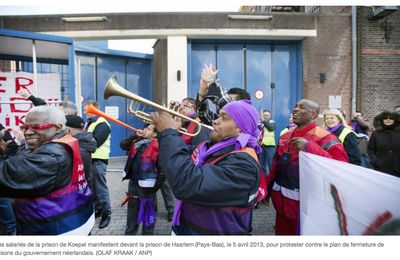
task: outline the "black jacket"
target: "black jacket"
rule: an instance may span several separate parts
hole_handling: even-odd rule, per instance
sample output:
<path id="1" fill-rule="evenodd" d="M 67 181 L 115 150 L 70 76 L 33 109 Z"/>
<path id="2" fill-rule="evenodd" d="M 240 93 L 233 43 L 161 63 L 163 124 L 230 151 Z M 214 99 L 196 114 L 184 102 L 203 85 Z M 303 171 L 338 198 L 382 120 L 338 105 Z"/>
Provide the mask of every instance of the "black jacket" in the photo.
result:
<path id="1" fill-rule="evenodd" d="M 400 115 L 394 112 L 385 111 L 380 114 L 374 118 L 374 126 L 376 130 L 373 132 L 368 143 L 368 154 L 370 162 L 374 169 L 383 172 L 399 177 L 400 177 Z M 388 127 L 383 124 L 383 119 L 389 115 L 396 119 L 394 125 Z"/>
<path id="2" fill-rule="evenodd" d="M 357 139 L 356 135 L 352 132 L 348 134 L 344 140 L 343 145 L 349 159 L 349 162 L 356 165 L 361 165 L 361 156 L 357 141 Z M 336 130 L 336 131 L 332 133 L 339 138 L 339 137 L 342 132 L 344 128 L 343 124 L 341 127 Z"/>
<path id="3" fill-rule="evenodd" d="M 257 192 L 259 181 L 259 167 L 257 163 L 251 156 L 246 153 L 239 153 L 229 154 L 214 165 L 206 164 L 200 167 L 195 166 L 190 158 L 192 151 L 183 141 L 176 130 L 172 129 L 167 129 L 158 134 L 159 144 L 159 162 L 163 167 L 168 181 L 175 195 L 178 199 L 202 206 L 209 207 L 246 207 L 253 202 L 249 202 L 249 196 Z M 220 150 L 208 158 L 208 161 L 216 158 L 233 150 L 233 145 Z"/>
<path id="4" fill-rule="evenodd" d="M 17 144 L 14 140 L 11 135 L 8 131 L 6 131 L 3 137 L 4 142 L 12 141 L 8 144 L 6 154 L 3 154 L 3 152 L 0 148 L 0 157 L 2 156 L 6 157 L 7 156 L 11 156 L 15 155 L 18 149 L 18 145 Z M 0 131 L 6 128 L 1 124 L 0 125 Z"/>
<path id="5" fill-rule="evenodd" d="M 28 99 L 29 100 L 33 103 L 34 106 L 38 106 L 47 105 L 47 104 L 43 99 L 35 97 L 36 96 L 31 95 Z"/>
<path id="6" fill-rule="evenodd" d="M 219 111 L 223 106 L 232 101 L 231 97 L 228 95 L 226 90 L 220 85 L 214 82 L 210 84 L 210 85 L 207 93 L 202 101 L 199 100 L 199 96 L 197 95 L 196 101 L 197 113 L 202 123 L 209 125 L 212 125 L 213 120 L 217 119 Z M 214 108 L 209 108 L 211 104 Z"/>
<path id="7" fill-rule="evenodd" d="M 162 168 L 158 161 L 156 167 L 157 167 L 158 175 L 155 186 L 151 188 L 144 188 L 139 186 L 137 177 L 139 177 L 133 173 L 136 173 L 140 172 L 140 167 L 141 157 L 144 152 L 150 143 L 144 144 L 139 147 L 133 159 L 129 159 L 129 156 L 124 170 L 126 175 L 122 180 L 129 179 L 128 192 L 130 195 L 142 197 L 144 196 L 147 197 L 157 192 L 157 191 L 162 185 L 165 179 L 165 176 Z M 140 137 L 134 133 L 120 141 L 120 147 L 129 153 L 131 146 L 134 145 L 134 141 L 136 142 L 140 140 Z"/>
<path id="8" fill-rule="evenodd" d="M 24 149 L 19 153 L 13 157 L 6 159 L 0 159 L 0 197 L 25 198 L 32 198 L 42 196 L 64 187 L 69 183 L 72 175 L 72 160 L 71 156 L 62 143 L 46 143 L 41 145 L 33 152 L 28 149 Z M 60 138 L 66 133 L 62 132 L 56 135 L 51 139 Z"/>

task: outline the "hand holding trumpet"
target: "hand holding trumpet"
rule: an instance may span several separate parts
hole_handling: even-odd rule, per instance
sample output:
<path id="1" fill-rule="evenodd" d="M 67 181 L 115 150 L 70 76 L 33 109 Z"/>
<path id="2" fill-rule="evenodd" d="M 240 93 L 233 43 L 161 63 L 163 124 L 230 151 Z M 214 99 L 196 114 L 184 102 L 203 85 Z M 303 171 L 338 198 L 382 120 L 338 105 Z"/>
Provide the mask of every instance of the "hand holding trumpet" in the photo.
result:
<path id="1" fill-rule="evenodd" d="M 156 112 L 158 111 L 150 113 L 150 116 L 153 123 L 156 127 L 159 133 L 166 129 L 172 128 L 173 129 L 179 130 L 180 129 L 182 124 L 178 121 L 173 118 L 172 118 L 171 114 L 168 113 L 164 111 Z"/>

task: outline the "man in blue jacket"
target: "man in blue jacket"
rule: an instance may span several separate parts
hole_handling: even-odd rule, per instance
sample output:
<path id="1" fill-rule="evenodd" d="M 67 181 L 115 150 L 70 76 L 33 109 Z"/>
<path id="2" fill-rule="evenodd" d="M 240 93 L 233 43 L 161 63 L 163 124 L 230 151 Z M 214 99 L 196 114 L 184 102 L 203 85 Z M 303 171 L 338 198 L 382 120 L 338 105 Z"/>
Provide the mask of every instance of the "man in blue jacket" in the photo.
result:
<path id="1" fill-rule="evenodd" d="M 260 170 L 256 154 L 262 150 L 257 142 L 258 133 L 257 122 L 259 117 L 256 109 L 247 101 L 242 100 L 229 103 L 220 110 L 218 119 L 213 122 L 214 130 L 211 134 L 210 141 L 202 143 L 192 152 L 190 148 L 182 139 L 177 131 L 179 124 L 168 114 L 164 112 L 152 112 L 152 119 L 159 132 L 159 163 L 165 167 L 165 174 L 177 199 L 181 201 L 180 205 L 176 204 L 173 222 L 172 220 L 173 233 L 181 235 L 245 235 L 251 232 L 252 209 L 256 202 L 259 188 Z"/>

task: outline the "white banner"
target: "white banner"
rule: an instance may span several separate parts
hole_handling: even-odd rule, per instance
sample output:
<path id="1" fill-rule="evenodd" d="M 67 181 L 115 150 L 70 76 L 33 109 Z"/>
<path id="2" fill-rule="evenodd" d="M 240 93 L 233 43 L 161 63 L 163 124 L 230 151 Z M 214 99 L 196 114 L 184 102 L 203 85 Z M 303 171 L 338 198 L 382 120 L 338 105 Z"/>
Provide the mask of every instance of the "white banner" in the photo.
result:
<path id="1" fill-rule="evenodd" d="M 8 73 L 0 72 L 0 123 L 5 127 L 9 129 L 16 129 L 23 125 L 27 112 L 34 106 L 30 103 L 19 103 L 22 102 L 27 102 L 28 100 L 19 95 L 18 91 L 23 88 L 26 89 L 33 94 L 35 93 L 34 84 L 34 79 L 33 74 L 25 72 Z M 44 99 L 46 101 L 61 101 L 60 88 L 60 73 L 47 73 L 45 74 L 37 74 L 37 83 L 38 93 L 37 97 Z"/>
<path id="2" fill-rule="evenodd" d="M 395 219 L 399 220 L 400 216 L 400 178 L 362 167 L 307 153 L 301 151 L 300 156 L 300 226 L 302 235 L 351 235 L 374 234 L 374 232 L 385 224 Z"/>

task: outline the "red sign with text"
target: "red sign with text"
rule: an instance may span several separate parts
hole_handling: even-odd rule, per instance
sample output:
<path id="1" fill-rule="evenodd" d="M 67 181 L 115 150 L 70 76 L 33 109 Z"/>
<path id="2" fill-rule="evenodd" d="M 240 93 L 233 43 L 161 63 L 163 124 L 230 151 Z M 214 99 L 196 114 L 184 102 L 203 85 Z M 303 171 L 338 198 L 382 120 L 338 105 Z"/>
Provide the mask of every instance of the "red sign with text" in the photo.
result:
<path id="1" fill-rule="evenodd" d="M 61 82 L 59 73 L 37 74 L 37 96 L 35 94 L 34 79 L 33 74 L 24 72 L 8 73 L 0 72 L 0 123 L 5 127 L 9 129 L 19 129 L 24 122 L 27 112 L 33 107 L 32 103 L 18 93 L 21 89 L 25 89 L 37 97 L 46 101 L 60 101 L 60 90 Z"/>

